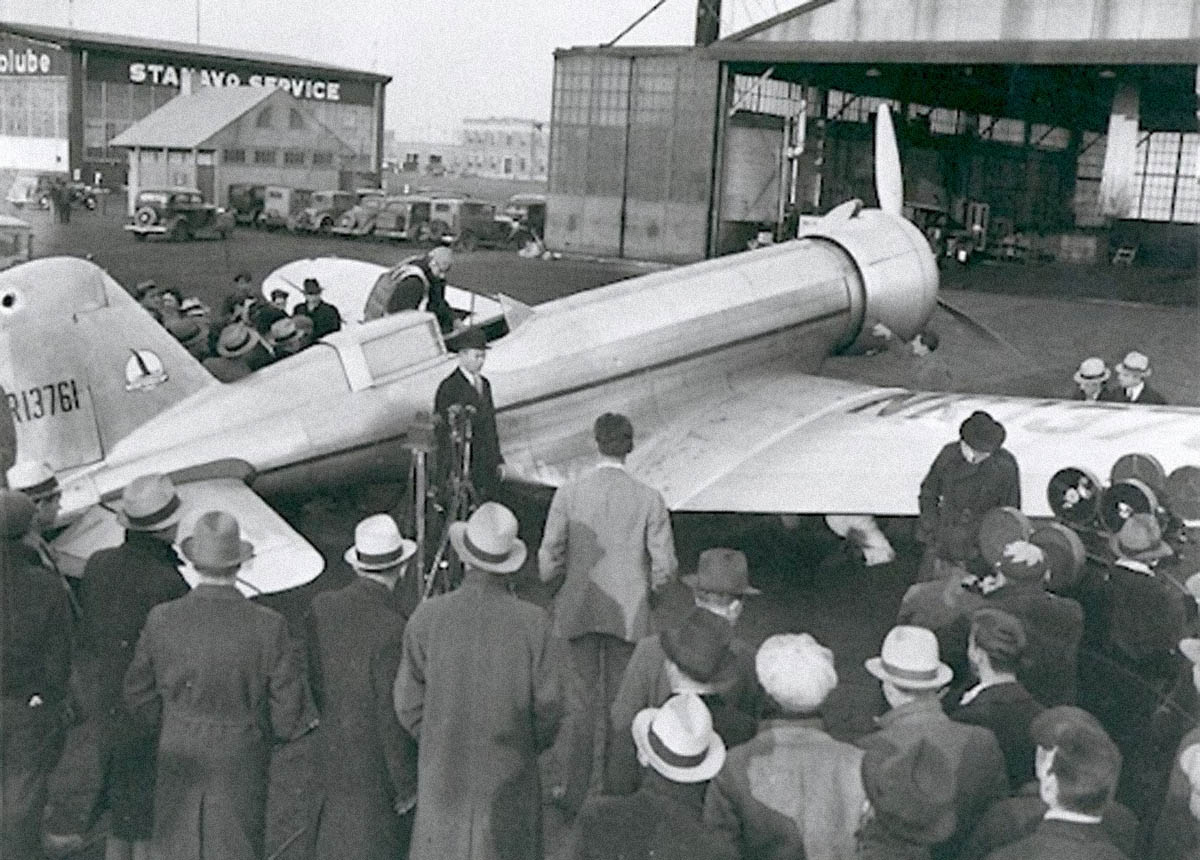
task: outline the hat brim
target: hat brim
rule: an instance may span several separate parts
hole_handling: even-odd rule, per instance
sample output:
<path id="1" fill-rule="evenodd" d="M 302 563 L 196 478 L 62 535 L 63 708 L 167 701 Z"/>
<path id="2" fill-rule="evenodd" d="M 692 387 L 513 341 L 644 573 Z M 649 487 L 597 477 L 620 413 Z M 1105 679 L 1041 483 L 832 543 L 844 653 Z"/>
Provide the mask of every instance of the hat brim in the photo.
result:
<path id="1" fill-rule="evenodd" d="M 690 588 L 710 591 L 737 596 L 748 596 L 761 595 L 763 591 L 748 584 L 740 591 L 717 588 L 711 588 L 704 583 L 700 582 L 698 574 L 690 574 L 685 576 L 681 577 L 681 581 Z"/>
<path id="2" fill-rule="evenodd" d="M 1169 544 L 1160 539 L 1156 545 L 1145 550 L 1135 551 L 1121 545 L 1119 539 L 1119 535 L 1109 535 L 1109 542 L 1110 548 L 1117 556 L 1139 561 L 1152 561 L 1174 555 L 1174 551 Z"/>
<path id="3" fill-rule="evenodd" d="M 526 544 L 519 538 L 514 539 L 514 544 L 506 558 L 498 562 L 484 560 L 479 558 L 468 549 L 464 541 L 467 523 L 462 521 L 453 523 L 449 527 L 449 536 L 452 545 L 461 560 L 466 564 L 472 567 L 489 573 L 504 574 L 512 573 L 521 568 L 526 559 L 528 550 Z"/>
<path id="4" fill-rule="evenodd" d="M 239 550 L 236 558 L 220 559 L 197 558 L 194 552 L 195 546 L 194 536 L 190 536 L 181 540 L 180 549 L 183 556 L 198 570 L 219 570 L 242 565 L 253 557 L 254 553 L 253 543 L 243 540 L 239 540 Z"/>
<path id="5" fill-rule="evenodd" d="M 343 558 L 348 565 L 356 570 L 366 572 L 387 570 L 398 566 L 406 562 L 415 555 L 417 548 L 415 541 L 402 538 L 400 542 L 401 554 L 397 560 L 382 564 L 369 564 L 359 561 L 357 554 L 356 547 L 352 546 L 345 551 Z"/>
<path id="6" fill-rule="evenodd" d="M 178 524 L 182 516 L 182 505 L 179 505 L 174 512 L 163 519 L 150 524 L 137 524 L 131 523 L 123 509 L 116 510 L 115 515 L 117 522 L 126 530 L 142 532 L 154 532 L 163 530 Z"/>
<path id="7" fill-rule="evenodd" d="M 1123 363 L 1119 363 L 1116 367 L 1116 371 L 1119 373 L 1123 372 L 1138 375 L 1142 377 L 1146 377 L 1151 375 L 1151 368 L 1148 367 L 1144 369 L 1134 368 L 1128 366 Z"/>
<path id="8" fill-rule="evenodd" d="M 887 681 L 902 689 L 915 690 L 922 690 L 939 689 L 947 685 L 953 678 L 953 670 L 946 664 L 939 661 L 935 677 L 929 680 L 923 681 L 898 677 L 888 672 L 880 657 L 873 657 L 865 661 L 864 666 L 869 673 L 880 681 Z"/>
<path id="9" fill-rule="evenodd" d="M 660 774 L 673 782 L 689 784 L 707 781 L 715 777 L 723 765 L 726 757 L 725 743 L 715 731 L 711 732 L 708 748 L 704 760 L 690 769 L 674 766 L 662 760 L 654 751 L 649 742 L 649 733 L 653 719 L 657 712 L 658 708 L 648 708 L 639 712 L 634 718 L 631 730 L 638 750 L 645 755 L 651 766 Z"/>
<path id="10" fill-rule="evenodd" d="M 233 350 L 225 348 L 218 344 L 217 349 L 217 354 L 221 357 L 233 359 L 244 357 L 250 353 L 256 345 L 254 338 L 250 338 L 243 346 Z"/>
<path id="11" fill-rule="evenodd" d="M 1108 381 L 1111 377 L 1111 371 L 1106 369 L 1105 373 L 1101 376 L 1095 377 L 1084 376 L 1077 371 L 1074 375 L 1074 381 L 1078 384 L 1082 384 L 1086 382 L 1097 382 L 1102 383 Z"/>

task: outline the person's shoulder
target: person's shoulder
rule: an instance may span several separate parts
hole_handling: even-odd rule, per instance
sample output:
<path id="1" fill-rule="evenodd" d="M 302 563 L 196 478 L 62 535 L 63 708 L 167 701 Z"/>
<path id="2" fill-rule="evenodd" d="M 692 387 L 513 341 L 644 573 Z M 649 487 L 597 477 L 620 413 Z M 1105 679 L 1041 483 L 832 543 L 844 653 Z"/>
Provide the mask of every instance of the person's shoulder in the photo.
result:
<path id="1" fill-rule="evenodd" d="M 30 551 L 29 555 L 22 555 L 15 559 L 6 560 L 6 570 L 11 571 L 16 574 L 15 581 L 22 589 L 31 594 L 37 594 L 43 597 L 62 591 L 63 586 L 58 577 L 35 560 L 36 556 Z"/>

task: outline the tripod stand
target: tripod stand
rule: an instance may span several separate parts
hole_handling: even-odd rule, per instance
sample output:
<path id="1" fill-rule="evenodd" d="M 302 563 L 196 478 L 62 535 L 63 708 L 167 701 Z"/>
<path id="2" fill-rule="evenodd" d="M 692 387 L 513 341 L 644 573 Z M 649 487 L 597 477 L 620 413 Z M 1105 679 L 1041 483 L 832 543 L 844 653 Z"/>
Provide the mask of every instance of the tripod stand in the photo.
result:
<path id="1" fill-rule="evenodd" d="M 479 505 L 478 494 L 470 478 L 472 433 L 471 420 L 475 410 L 472 406 L 455 404 L 447 412 L 452 453 L 446 487 L 446 504 L 438 507 L 442 522 L 436 549 L 429 567 L 423 574 L 423 599 L 452 590 L 461 576 L 461 563 L 454 557 L 449 538 L 451 524 L 457 521 L 465 521 Z"/>

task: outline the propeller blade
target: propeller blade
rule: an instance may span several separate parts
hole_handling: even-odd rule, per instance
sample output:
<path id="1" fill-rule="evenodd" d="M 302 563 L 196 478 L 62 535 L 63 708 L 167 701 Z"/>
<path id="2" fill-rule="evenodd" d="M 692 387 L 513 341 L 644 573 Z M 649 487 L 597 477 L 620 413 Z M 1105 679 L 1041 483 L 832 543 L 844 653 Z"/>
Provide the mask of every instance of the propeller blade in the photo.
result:
<path id="1" fill-rule="evenodd" d="M 875 130 L 875 183 L 880 210 L 898 216 L 902 215 L 903 199 L 903 180 L 897 142 L 889 108 L 886 103 L 879 106 Z"/>

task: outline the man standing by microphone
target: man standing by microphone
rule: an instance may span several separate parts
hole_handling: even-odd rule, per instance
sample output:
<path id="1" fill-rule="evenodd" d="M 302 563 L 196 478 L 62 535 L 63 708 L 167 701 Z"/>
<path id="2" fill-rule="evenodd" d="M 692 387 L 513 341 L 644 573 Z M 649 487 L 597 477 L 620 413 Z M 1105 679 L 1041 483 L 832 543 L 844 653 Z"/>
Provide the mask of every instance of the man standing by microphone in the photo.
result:
<path id="1" fill-rule="evenodd" d="M 450 475 L 450 465 L 457 453 L 452 438 L 452 429 L 464 422 L 470 426 L 470 452 L 469 475 L 480 502 L 495 499 L 499 488 L 503 458 L 500 449 L 490 382 L 480 373 L 486 358 L 487 342 L 482 331 L 474 329 L 459 336 L 458 367 L 440 383 L 435 396 L 434 410 L 440 419 L 437 432 L 440 476 Z"/>

